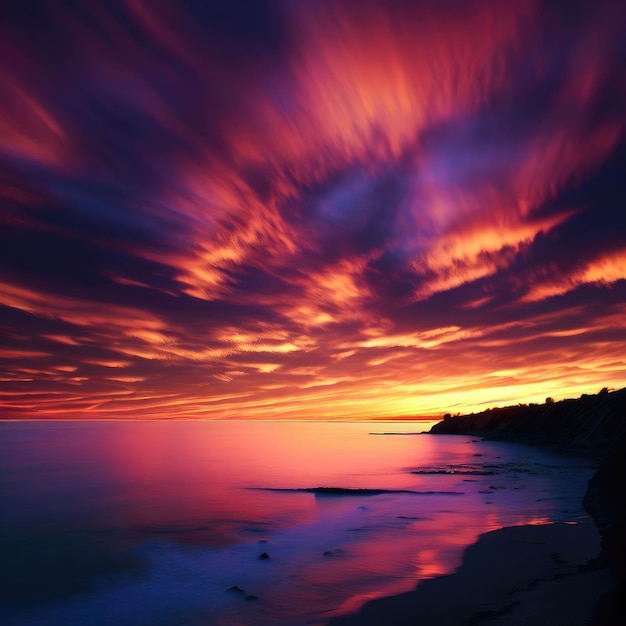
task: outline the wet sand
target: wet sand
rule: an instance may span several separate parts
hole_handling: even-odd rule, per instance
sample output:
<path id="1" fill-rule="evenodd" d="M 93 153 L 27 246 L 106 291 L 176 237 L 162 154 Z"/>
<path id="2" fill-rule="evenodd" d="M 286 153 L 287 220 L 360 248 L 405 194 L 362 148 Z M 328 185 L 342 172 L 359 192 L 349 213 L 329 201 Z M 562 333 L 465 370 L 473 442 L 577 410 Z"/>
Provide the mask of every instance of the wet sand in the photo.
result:
<path id="1" fill-rule="evenodd" d="M 477 626 L 482 624 L 516 626 L 583 626 L 591 623 L 596 603 L 612 586 L 611 570 L 589 568 L 588 564 L 600 551 L 600 536 L 591 519 L 576 524 L 559 523 L 508 527 L 484 534 L 465 551 L 462 564 L 455 573 L 421 582 L 414 591 L 369 602 L 355 615 L 338 617 L 329 623 L 333 626 L 397 625 L 428 626 Z"/>

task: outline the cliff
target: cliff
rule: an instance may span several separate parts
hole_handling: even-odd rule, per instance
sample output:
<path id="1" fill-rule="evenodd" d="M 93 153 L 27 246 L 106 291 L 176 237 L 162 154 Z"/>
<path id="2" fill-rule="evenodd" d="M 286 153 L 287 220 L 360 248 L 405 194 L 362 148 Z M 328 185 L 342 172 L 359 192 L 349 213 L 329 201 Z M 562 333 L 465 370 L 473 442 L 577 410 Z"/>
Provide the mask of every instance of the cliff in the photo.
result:
<path id="1" fill-rule="evenodd" d="M 493 439 L 506 439 L 531 443 L 554 444 L 601 450 L 607 448 L 610 442 L 626 435 L 626 388 L 613 392 L 603 391 L 596 395 L 584 395 L 577 399 L 569 399 L 556 402 L 547 401 L 544 405 L 535 404 L 489 409 L 480 413 L 453 417 L 446 415 L 443 421 L 433 426 L 430 432 L 437 434 L 467 434 L 484 436 Z"/>
<path id="2" fill-rule="evenodd" d="M 432 434 L 466 434 L 535 444 L 556 445 L 589 451 L 601 459 L 598 469 L 590 481 L 584 499 L 584 505 L 599 529 L 602 539 L 602 550 L 596 561 L 596 568 L 609 568 L 614 572 L 616 583 L 613 590 L 598 602 L 593 626 L 614 625 L 616 616 L 626 615 L 626 493 L 623 488 L 626 477 L 626 388 L 613 392 L 603 391 L 596 395 L 584 395 L 579 399 L 556 402 L 549 401 L 540 405 L 527 405 L 490 409 L 480 413 L 453 417 L 448 415 L 431 429 Z"/>

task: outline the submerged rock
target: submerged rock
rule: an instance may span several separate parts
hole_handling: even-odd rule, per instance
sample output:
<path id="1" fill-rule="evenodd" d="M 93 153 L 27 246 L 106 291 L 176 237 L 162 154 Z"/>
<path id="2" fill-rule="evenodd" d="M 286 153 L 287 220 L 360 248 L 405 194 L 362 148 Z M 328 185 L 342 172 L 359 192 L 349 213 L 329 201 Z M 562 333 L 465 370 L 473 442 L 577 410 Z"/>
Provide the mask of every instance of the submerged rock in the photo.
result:
<path id="1" fill-rule="evenodd" d="M 361 488 L 325 487 L 314 487 L 310 488 L 252 488 L 254 489 L 290 493 L 311 493 L 317 496 L 373 496 L 387 494 L 402 494 L 425 495 L 464 495 L 464 492 L 450 491 L 420 491 L 401 489 L 383 489 Z"/>
<path id="2" fill-rule="evenodd" d="M 329 558 L 336 558 L 344 556 L 346 554 L 344 550 L 342 549 L 330 549 L 332 550 L 327 550 L 322 553 L 323 556 Z"/>

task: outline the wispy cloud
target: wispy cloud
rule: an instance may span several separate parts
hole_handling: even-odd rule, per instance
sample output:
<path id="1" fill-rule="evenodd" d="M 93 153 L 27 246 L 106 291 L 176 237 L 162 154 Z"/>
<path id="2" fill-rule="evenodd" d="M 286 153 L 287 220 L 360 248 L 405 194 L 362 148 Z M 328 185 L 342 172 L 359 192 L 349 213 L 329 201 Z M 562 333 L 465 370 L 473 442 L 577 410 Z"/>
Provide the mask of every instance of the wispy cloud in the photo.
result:
<path id="1" fill-rule="evenodd" d="M 626 164 L 622 26 L 626 13 L 618 3 L 580 3 L 495 2 L 301 1 L 259 3 L 249 14 L 186 2 L 93 2 L 79 12 L 68 6 L 47 5 L 32 13 L 8 8 L 1 29 L 4 94 L 0 100 L 0 325 L 0 403 L 4 417 L 320 418 L 415 415 L 571 395 L 624 384 L 626 344 L 626 197 L 621 179 Z"/>

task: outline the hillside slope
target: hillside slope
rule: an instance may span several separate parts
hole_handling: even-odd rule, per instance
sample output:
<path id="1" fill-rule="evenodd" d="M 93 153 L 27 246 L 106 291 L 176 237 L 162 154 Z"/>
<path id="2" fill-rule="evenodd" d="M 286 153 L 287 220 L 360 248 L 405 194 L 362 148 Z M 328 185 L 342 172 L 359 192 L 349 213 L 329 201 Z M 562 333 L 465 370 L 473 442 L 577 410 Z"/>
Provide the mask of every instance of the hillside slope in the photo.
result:
<path id="1" fill-rule="evenodd" d="M 433 426 L 430 432 L 436 434 L 466 434 L 479 435 L 494 439 L 507 439 L 537 443 L 570 445 L 588 448 L 602 448 L 608 446 L 612 440 L 626 436 L 626 388 L 612 392 L 604 391 L 596 395 L 584 395 L 579 398 L 541 404 L 522 405 L 490 409 L 479 413 L 452 417 L 448 415 L 440 422 Z"/>
<path id="2" fill-rule="evenodd" d="M 596 560 L 597 568 L 610 568 L 615 572 L 616 587 L 600 601 L 597 607 L 593 626 L 607 626 L 615 624 L 615 615 L 626 615 L 626 461 L 626 388 L 613 392 L 603 391 L 596 395 L 584 395 L 579 399 L 550 402 L 540 405 L 523 405 L 493 409 L 465 416 L 445 416 L 444 420 L 434 425 L 430 432 L 436 434 L 464 434 L 543 445 L 556 445 L 590 451 L 601 458 L 599 468 L 590 481 L 584 499 L 584 506 L 594 520 L 602 537 L 602 551 Z"/>

